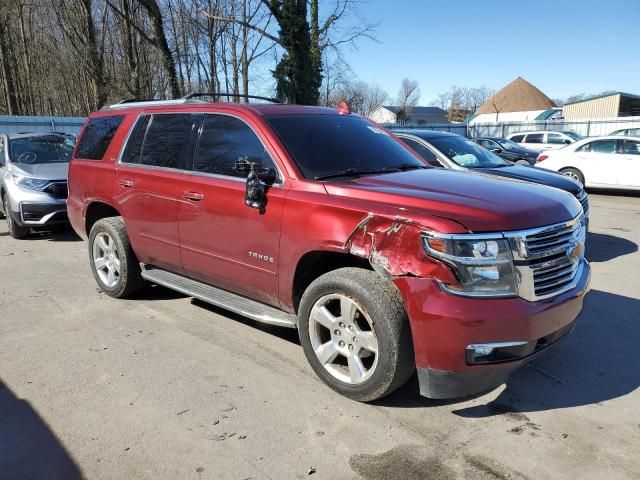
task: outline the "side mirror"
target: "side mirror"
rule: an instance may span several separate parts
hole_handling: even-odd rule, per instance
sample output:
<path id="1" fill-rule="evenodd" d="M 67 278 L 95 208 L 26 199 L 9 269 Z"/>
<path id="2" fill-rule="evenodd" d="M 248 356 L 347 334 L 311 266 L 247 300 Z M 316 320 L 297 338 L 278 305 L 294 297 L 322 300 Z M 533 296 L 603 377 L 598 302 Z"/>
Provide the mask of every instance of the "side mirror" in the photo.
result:
<path id="1" fill-rule="evenodd" d="M 262 210 L 266 204 L 266 186 L 259 177 L 254 168 L 253 163 L 246 181 L 245 200 L 245 204 L 250 207 Z"/>
<path id="2" fill-rule="evenodd" d="M 490 152 L 497 153 L 501 153 L 502 151 L 502 149 L 500 148 L 495 148 L 490 150 L 492 151 Z"/>
<path id="3" fill-rule="evenodd" d="M 563 139 L 563 144 L 568 145 L 570 145 L 572 142 L 570 140 L 566 139 L 564 141 Z"/>

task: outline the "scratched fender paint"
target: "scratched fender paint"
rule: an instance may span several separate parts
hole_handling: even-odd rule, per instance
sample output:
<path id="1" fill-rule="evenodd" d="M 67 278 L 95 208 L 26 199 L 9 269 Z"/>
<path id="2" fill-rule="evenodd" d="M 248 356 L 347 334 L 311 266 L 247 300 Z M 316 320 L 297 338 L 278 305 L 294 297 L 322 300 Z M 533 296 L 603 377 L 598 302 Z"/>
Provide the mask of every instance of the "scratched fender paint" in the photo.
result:
<path id="1" fill-rule="evenodd" d="M 347 240 L 346 247 L 351 254 L 368 259 L 373 268 L 378 272 L 386 276 L 415 276 L 425 278 L 436 278 L 447 283 L 452 283 L 456 281 L 455 277 L 449 268 L 426 255 L 422 247 L 421 234 L 426 228 L 410 219 L 398 216 L 390 217 L 368 214 L 355 228 Z"/>

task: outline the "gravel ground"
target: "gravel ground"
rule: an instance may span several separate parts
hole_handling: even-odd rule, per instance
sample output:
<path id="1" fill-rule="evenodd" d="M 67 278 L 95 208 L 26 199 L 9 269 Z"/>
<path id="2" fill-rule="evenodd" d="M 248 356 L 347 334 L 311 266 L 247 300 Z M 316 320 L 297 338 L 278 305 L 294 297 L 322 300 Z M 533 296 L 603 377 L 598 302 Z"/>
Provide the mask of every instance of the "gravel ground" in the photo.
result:
<path id="1" fill-rule="evenodd" d="M 98 292 L 88 266 L 86 244 L 70 233 L 40 234 L 18 242 L 8 237 L 4 223 L 0 227 L 0 479 L 306 479 L 527 479 L 611 479 L 640 477 L 640 369 L 637 350 L 640 343 L 640 196 L 611 196 L 591 194 L 591 228 L 587 250 L 593 267 L 592 288 L 577 328 L 569 339 L 511 377 L 508 383 L 491 393 L 462 402 L 438 402 L 419 397 L 415 379 L 388 398 L 373 405 L 362 405 L 338 396 L 318 381 L 306 362 L 294 331 L 262 326 L 159 287 L 149 287 L 134 300 L 114 300 Z"/>

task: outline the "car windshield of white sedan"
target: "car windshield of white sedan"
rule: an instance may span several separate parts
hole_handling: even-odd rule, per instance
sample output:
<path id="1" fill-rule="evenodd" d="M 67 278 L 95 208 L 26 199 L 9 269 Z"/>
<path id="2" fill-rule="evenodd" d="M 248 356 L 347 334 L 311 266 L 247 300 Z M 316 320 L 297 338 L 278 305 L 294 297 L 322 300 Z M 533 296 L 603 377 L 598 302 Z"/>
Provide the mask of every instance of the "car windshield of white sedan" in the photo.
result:
<path id="1" fill-rule="evenodd" d="M 509 164 L 498 156 L 469 140 L 462 137 L 452 136 L 450 137 L 442 137 L 430 138 L 429 142 L 447 157 L 459 165 L 468 168 L 492 168 L 505 166 Z"/>
<path id="2" fill-rule="evenodd" d="M 578 141 L 584 138 L 584 137 L 574 132 L 570 131 L 565 131 L 564 134 L 572 138 L 576 141 Z"/>
<path id="3" fill-rule="evenodd" d="M 9 154 L 12 162 L 24 164 L 63 163 L 69 162 L 72 156 L 74 145 L 74 141 L 69 137 L 61 135 L 35 135 L 33 136 L 18 137 L 9 140 Z"/>

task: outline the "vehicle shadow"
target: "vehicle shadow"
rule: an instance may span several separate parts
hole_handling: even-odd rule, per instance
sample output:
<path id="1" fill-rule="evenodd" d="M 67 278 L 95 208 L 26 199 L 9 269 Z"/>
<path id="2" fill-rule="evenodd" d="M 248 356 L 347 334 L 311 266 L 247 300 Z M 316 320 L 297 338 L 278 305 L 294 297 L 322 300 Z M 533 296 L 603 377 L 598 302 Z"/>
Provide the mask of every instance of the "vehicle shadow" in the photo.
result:
<path id="1" fill-rule="evenodd" d="M 70 227 L 66 228 L 62 227 L 61 228 L 49 230 L 38 230 L 32 231 L 30 235 L 24 239 L 29 241 L 40 240 L 45 240 L 55 242 L 75 242 L 83 240 Z"/>
<path id="2" fill-rule="evenodd" d="M 253 320 L 215 306 L 200 300 L 194 298 L 192 300 L 192 304 L 201 308 L 211 311 L 211 312 L 224 317 L 244 324 L 294 344 L 300 345 L 297 329 L 267 324 Z"/>
<path id="3" fill-rule="evenodd" d="M 0 430 L 0 478 L 33 479 L 39 478 L 73 480 L 83 478 L 80 470 L 55 434 L 50 430 L 46 423 L 30 405 L 27 401 L 17 398 L 13 392 L 0 380 L 0 421 L 2 426 Z"/>
<path id="4" fill-rule="evenodd" d="M 589 262 L 605 262 L 621 256 L 627 255 L 638 251 L 638 245 L 632 241 L 615 236 L 590 232 L 587 236 L 586 249 L 585 256 Z"/>

